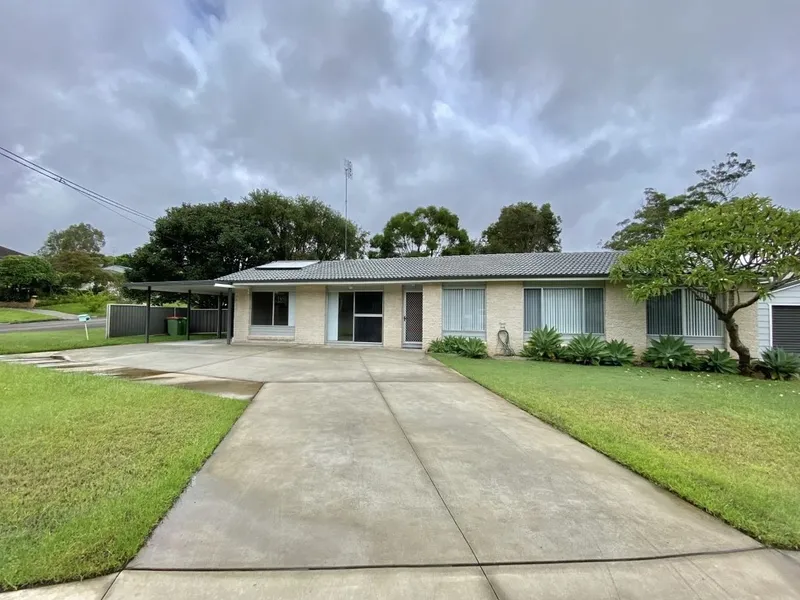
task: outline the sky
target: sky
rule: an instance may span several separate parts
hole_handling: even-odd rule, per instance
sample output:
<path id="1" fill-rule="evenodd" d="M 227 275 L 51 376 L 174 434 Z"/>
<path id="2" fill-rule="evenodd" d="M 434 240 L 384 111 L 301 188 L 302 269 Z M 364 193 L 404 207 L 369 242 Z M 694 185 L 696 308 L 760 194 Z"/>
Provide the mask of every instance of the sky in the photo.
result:
<path id="1" fill-rule="evenodd" d="M 496 218 L 503 206 L 517 202 L 550 203 L 563 220 L 563 250 L 594 250 L 641 204 L 644 187 L 675 195 L 696 181 L 694 173 L 735 151 L 758 166 L 739 191 L 770 196 L 779 204 L 800 209 L 795 181 L 800 170 L 800 45 L 796 33 L 800 2 L 787 0 L 472 0 L 140 0 L 131 3 L 100 0 L 3 0 L 0 4 L 0 145 L 113 199 L 157 218 L 170 206 L 239 198 L 255 187 L 315 196 L 339 211 L 344 211 L 343 158 L 352 160 L 354 175 L 349 187 L 349 216 L 365 229 L 377 233 L 392 214 L 432 203 L 453 209 L 474 238 Z M 107 254 L 127 253 L 148 240 L 148 223 L 133 224 L 58 184 L 0 158 L 0 245 L 35 253 L 48 232 L 83 220 L 105 231 Z"/>

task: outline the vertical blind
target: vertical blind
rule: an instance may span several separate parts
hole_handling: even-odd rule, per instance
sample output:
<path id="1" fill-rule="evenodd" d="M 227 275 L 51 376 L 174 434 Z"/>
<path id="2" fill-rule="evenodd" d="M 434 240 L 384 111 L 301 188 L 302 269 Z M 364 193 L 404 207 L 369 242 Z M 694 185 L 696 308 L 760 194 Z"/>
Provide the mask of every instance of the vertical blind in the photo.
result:
<path id="1" fill-rule="evenodd" d="M 568 335 L 586 333 L 604 334 L 604 290 L 600 288 L 531 288 L 524 291 L 524 331 L 532 331 L 543 326 L 555 327 L 560 333 Z"/>
<path id="2" fill-rule="evenodd" d="M 524 289 L 524 331 L 534 331 L 542 326 L 541 315 L 541 299 L 542 289 Z"/>
<path id="3" fill-rule="evenodd" d="M 561 333 L 566 334 L 579 334 L 583 332 L 583 290 L 579 288 L 543 288 L 542 321 L 544 326 L 553 327 Z"/>
<path id="4" fill-rule="evenodd" d="M 648 299 L 646 307 L 647 319 L 647 333 L 651 335 L 683 335 L 691 337 L 720 337 L 722 333 L 721 323 L 717 318 L 713 310 L 708 304 L 701 302 L 693 292 L 689 290 L 681 289 L 659 297 Z"/>
<path id="5" fill-rule="evenodd" d="M 483 333 L 485 329 L 485 289 L 459 288 L 457 289 L 443 289 L 443 304 L 442 327 L 443 331 L 450 332 Z"/>

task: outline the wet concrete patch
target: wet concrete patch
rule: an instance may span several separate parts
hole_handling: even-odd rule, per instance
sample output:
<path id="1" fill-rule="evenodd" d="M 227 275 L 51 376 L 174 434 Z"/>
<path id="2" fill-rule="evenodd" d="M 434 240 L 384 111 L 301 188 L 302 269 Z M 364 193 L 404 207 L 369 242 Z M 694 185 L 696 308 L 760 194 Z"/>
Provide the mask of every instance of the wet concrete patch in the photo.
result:
<path id="1" fill-rule="evenodd" d="M 40 355 L 36 356 L 9 356 L 0 358 L 4 362 L 57 370 L 70 373 L 84 373 L 100 376 L 111 377 L 145 383 L 177 387 L 223 397 L 241 400 L 251 400 L 262 387 L 262 382 L 222 378 L 196 374 L 176 373 L 144 368 L 116 365 L 100 362 L 76 361 L 64 356 L 55 355 L 51 356 Z"/>

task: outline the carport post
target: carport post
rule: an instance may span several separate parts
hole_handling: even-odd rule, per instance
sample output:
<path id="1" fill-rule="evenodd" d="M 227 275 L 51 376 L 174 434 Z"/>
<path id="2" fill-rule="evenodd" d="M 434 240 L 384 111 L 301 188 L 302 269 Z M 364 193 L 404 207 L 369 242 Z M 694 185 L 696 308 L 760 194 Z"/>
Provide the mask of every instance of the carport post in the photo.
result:
<path id="1" fill-rule="evenodd" d="M 150 337 L 150 327 L 151 305 L 151 286 L 148 286 L 146 293 L 146 307 L 145 330 L 145 343 L 149 343 Z"/>
<path id="2" fill-rule="evenodd" d="M 218 293 L 217 302 L 217 339 L 222 339 L 222 292 Z"/>
<path id="3" fill-rule="evenodd" d="M 232 342 L 233 328 L 233 291 L 230 287 L 228 290 L 227 307 L 227 320 L 226 341 L 229 346 Z"/>
<path id="4" fill-rule="evenodd" d="M 191 290 L 188 290 L 187 299 L 187 313 L 186 332 L 186 336 L 187 342 L 190 338 L 191 316 Z"/>

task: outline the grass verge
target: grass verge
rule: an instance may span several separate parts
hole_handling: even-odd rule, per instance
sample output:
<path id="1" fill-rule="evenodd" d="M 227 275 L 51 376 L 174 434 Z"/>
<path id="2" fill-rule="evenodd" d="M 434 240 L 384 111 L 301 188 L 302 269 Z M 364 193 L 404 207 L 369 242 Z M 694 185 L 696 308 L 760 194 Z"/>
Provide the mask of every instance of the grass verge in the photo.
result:
<path id="1" fill-rule="evenodd" d="M 7 354 L 53 351 L 58 351 L 94 347 L 144 343 L 144 336 L 134 336 L 111 338 L 105 338 L 105 332 L 103 328 L 90 328 L 88 341 L 83 328 L 70 329 L 53 331 L 20 332 L 0 333 L 0 355 Z M 153 343 L 177 341 L 186 341 L 183 337 L 177 338 L 164 335 L 151 335 L 150 340 Z M 199 340 L 216 338 L 215 334 L 192 334 L 191 340 Z"/>
<path id="2" fill-rule="evenodd" d="M 58 320 L 53 317 L 35 313 L 20 309 L 10 309 L 0 308 L 0 324 L 10 324 Z"/>
<path id="3" fill-rule="evenodd" d="M 441 362 L 545 421 L 765 543 L 780 548 L 800 549 L 800 385 L 796 382 L 770 382 L 740 377 L 678 372 L 641 368 L 586 367 L 573 365 L 499 360 L 474 360 L 438 354 Z"/>
<path id="4" fill-rule="evenodd" d="M 118 569 L 131 559 L 195 473 L 244 410 L 246 403 L 171 387 L 154 386 L 82 374 L 69 374 L 27 366 L 0 364 L 0 488 L 0 590 L 90 577 Z"/>

